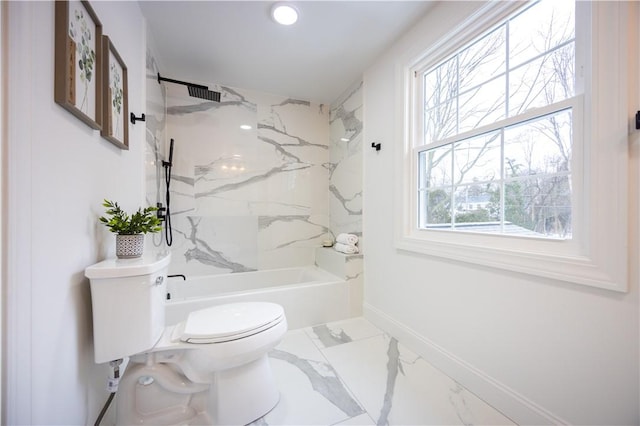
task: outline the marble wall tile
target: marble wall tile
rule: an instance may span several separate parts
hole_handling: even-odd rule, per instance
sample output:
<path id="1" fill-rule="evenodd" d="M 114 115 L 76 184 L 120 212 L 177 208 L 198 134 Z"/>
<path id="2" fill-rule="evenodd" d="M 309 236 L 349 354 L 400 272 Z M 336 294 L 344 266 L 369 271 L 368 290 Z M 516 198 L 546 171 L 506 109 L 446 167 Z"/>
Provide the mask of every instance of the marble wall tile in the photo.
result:
<path id="1" fill-rule="evenodd" d="M 363 104 L 362 91 L 362 81 L 346 92 L 340 100 L 332 105 L 330 113 L 330 180 L 329 184 L 330 224 L 331 233 L 335 236 L 341 233 L 351 233 L 360 237 L 359 247 L 363 248 L 362 235 L 362 148 L 363 144 L 362 137 L 363 124 L 362 119 L 362 108 Z"/>
<path id="2" fill-rule="evenodd" d="M 355 85 L 330 109 L 325 105 L 230 87 L 210 85 L 211 89 L 221 92 L 221 103 L 189 97 L 184 86 L 157 83 L 158 68 L 150 47 L 147 63 L 147 200 L 149 204 L 165 203 L 165 171 L 161 164 L 168 153 L 169 138 L 174 140 L 174 152 L 170 188 L 173 231 L 173 250 L 172 272 L 201 275 L 307 265 L 314 263 L 315 250 L 328 235 L 349 232 L 361 236 L 362 153 L 362 83 Z M 249 125 L 252 129 L 242 130 L 240 125 Z M 154 239 L 153 245 L 161 244 L 159 237 Z M 350 138 L 349 142 L 339 141 L 345 136 Z"/>
<path id="3" fill-rule="evenodd" d="M 154 205 L 161 199 L 161 176 L 165 134 L 166 130 L 166 116 L 165 112 L 166 96 L 164 90 L 157 82 L 157 78 L 158 66 L 151 45 L 149 45 L 146 52 L 146 101 L 145 122 L 137 122 L 137 125 L 145 126 L 146 131 L 145 144 L 146 142 L 145 157 L 146 197 L 147 204 Z"/>
<path id="4" fill-rule="evenodd" d="M 259 269 L 275 268 L 297 266 L 305 266 L 313 264 L 316 247 L 320 246 L 328 231 L 326 214 L 310 215 L 260 216 L 258 220 L 258 237 Z"/>
<path id="5" fill-rule="evenodd" d="M 245 272 L 257 270 L 258 256 L 256 242 L 258 234 L 258 225 L 256 217 L 246 216 L 192 216 L 184 214 L 177 214 L 172 217 L 173 230 L 172 261 L 170 268 L 170 273 L 183 274 L 190 276 L 236 272 Z"/>
<path id="6" fill-rule="evenodd" d="M 329 113 L 324 105 L 221 86 L 209 86 L 221 93 L 221 103 L 211 102 L 189 97 L 184 87 L 168 86 L 167 131 L 175 141 L 173 178 L 171 184 L 174 237 L 172 271 L 197 275 L 313 264 L 314 250 L 327 235 L 329 222 L 328 194 L 329 178 Z M 240 125 L 248 125 L 252 128 L 244 131 Z"/>
<path id="7" fill-rule="evenodd" d="M 152 43 L 148 43 L 146 54 L 146 89 L 145 122 L 137 121 L 135 126 L 145 126 L 145 205 L 154 206 L 159 202 L 164 203 L 164 171 L 162 164 L 166 150 L 165 143 L 167 119 L 166 112 L 166 93 L 164 89 L 157 81 L 158 65 L 156 60 Z M 148 247 L 167 247 L 164 238 L 158 234 L 148 234 L 145 238 L 145 242 Z"/>

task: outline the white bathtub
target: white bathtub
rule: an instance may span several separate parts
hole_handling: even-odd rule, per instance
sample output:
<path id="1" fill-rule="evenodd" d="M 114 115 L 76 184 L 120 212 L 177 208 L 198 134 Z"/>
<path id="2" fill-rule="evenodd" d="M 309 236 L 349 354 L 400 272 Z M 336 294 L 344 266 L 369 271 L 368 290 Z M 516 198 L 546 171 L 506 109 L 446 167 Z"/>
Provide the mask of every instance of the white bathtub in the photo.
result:
<path id="1" fill-rule="evenodd" d="M 167 325 L 175 324 L 185 319 L 192 311 L 220 304 L 250 301 L 265 301 L 277 303 L 283 306 L 290 330 L 349 318 L 349 284 L 344 280 L 326 271 L 314 266 L 300 268 L 288 268 L 239 273 L 233 273 L 195 277 L 184 280 L 180 278 L 169 278 L 167 286 L 166 317 Z"/>

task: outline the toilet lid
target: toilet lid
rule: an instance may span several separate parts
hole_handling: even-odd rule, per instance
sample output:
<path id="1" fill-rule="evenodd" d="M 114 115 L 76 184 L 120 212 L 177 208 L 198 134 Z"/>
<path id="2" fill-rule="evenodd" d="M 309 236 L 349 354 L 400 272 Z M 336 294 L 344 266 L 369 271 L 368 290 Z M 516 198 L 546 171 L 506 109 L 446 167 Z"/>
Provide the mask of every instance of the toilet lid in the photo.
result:
<path id="1" fill-rule="evenodd" d="M 284 310 L 280 305 L 266 302 L 245 302 L 215 306 L 190 313 L 186 321 L 181 324 L 180 331 L 180 340 L 189 343 L 219 343 L 247 337 L 272 327 L 282 321 L 284 317 Z"/>

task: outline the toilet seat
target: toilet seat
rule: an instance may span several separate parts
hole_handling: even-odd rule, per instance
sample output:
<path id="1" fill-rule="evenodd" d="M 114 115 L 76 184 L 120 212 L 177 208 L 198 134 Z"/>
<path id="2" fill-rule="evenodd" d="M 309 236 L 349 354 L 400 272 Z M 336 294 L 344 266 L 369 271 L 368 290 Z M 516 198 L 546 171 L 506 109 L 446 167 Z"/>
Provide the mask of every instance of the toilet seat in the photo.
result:
<path id="1" fill-rule="evenodd" d="M 254 335 L 275 326 L 284 319 L 284 310 L 280 305 L 266 302 L 246 302 L 244 303 L 236 303 L 210 307 L 190 313 L 187 320 L 176 326 L 172 334 L 172 340 L 179 340 L 186 343 L 199 344 L 222 343 L 240 339 Z"/>

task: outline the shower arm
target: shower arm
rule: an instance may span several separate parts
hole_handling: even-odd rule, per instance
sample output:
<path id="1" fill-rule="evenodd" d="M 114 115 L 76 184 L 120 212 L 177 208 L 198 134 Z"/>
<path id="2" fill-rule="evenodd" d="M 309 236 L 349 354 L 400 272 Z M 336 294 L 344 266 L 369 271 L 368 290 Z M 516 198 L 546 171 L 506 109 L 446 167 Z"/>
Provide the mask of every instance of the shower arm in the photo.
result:
<path id="1" fill-rule="evenodd" d="M 157 73 L 157 79 L 159 84 L 163 81 L 182 85 L 194 87 L 199 88 L 204 90 L 208 90 L 208 87 L 203 85 L 196 84 L 190 83 L 183 81 L 167 78 L 165 77 L 161 77 L 160 73 Z"/>

